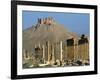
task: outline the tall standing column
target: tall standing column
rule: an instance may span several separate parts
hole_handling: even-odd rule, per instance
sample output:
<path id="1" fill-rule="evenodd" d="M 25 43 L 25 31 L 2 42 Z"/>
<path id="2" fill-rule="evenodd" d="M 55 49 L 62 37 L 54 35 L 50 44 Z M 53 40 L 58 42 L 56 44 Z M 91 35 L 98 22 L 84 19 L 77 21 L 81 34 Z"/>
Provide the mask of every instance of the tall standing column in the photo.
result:
<path id="1" fill-rule="evenodd" d="M 35 43 L 35 48 L 37 48 L 37 45 Z"/>
<path id="2" fill-rule="evenodd" d="M 47 48 L 48 58 L 48 62 L 50 58 L 49 46 L 49 41 L 47 41 Z"/>
<path id="3" fill-rule="evenodd" d="M 40 42 L 38 45 L 39 48 L 41 48 Z"/>
<path id="4" fill-rule="evenodd" d="M 26 49 L 24 53 L 25 55 L 24 54 L 26 60 L 26 57 L 28 59 L 29 58 L 29 54 L 27 50 Z"/>
<path id="5" fill-rule="evenodd" d="M 63 52 L 62 47 L 62 41 L 60 41 L 60 59 L 62 62 L 63 59 L 63 57 L 62 50 Z"/>
<path id="6" fill-rule="evenodd" d="M 74 56 L 73 60 L 75 61 L 77 58 L 77 41 L 78 40 L 74 39 L 74 46 L 73 44 L 74 48 Z"/>
<path id="7" fill-rule="evenodd" d="M 67 46 L 67 40 L 66 43 L 66 53 L 65 51 L 66 59 L 64 60 L 68 59 L 68 55 Z"/>
<path id="8" fill-rule="evenodd" d="M 52 44 L 52 62 L 55 62 L 55 58 L 54 51 L 54 44 Z"/>
<path id="9" fill-rule="evenodd" d="M 44 45 L 42 45 L 43 51 L 43 63 L 45 63 L 45 49 Z"/>
<path id="10" fill-rule="evenodd" d="M 26 58 L 26 54 L 24 49 L 23 51 L 23 58 L 25 61 Z"/>

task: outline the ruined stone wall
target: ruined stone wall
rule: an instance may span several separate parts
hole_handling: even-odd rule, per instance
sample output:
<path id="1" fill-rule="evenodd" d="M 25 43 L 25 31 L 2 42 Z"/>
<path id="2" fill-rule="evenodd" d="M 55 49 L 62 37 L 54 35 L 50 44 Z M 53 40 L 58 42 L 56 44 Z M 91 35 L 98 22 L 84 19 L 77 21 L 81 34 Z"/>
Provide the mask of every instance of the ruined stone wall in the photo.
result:
<path id="1" fill-rule="evenodd" d="M 79 47 L 78 52 L 78 58 L 84 60 L 89 60 L 89 43 L 87 39 L 88 38 L 81 38 L 78 43 L 79 46 L 78 49 Z"/>
<path id="2" fill-rule="evenodd" d="M 67 40 L 67 47 L 66 45 L 67 50 L 66 55 L 67 55 L 67 59 L 70 60 L 89 60 L 89 43 L 88 39 L 83 37 L 84 38 L 80 37 L 82 38 L 76 41 L 74 40 L 76 39 L 71 39 Z"/>
<path id="3" fill-rule="evenodd" d="M 67 60 L 74 60 L 74 51 L 75 53 L 74 46 L 74 39 L 68 39 L 67 42 Z"/>

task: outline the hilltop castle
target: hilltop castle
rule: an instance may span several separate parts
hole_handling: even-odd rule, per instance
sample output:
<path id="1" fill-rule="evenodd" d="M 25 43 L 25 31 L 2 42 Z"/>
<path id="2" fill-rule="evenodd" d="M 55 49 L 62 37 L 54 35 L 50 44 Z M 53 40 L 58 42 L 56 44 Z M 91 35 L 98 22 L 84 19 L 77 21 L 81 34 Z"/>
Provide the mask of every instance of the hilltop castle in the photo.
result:
<path id="1" fill-rule="evenodd" d="M 51 17 L 48 17 L 44 18 L 38 18 L 38 24 L 42 24 L 51 25 L 54 21 L 55 20 Z"/>

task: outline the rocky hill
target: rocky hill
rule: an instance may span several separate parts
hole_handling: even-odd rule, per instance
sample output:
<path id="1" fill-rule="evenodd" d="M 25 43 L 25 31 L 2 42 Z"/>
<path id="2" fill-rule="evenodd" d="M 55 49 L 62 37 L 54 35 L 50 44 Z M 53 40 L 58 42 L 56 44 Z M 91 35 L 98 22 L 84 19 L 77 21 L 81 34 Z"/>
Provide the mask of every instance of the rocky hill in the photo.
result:
<path id="1" fill-rule="evenodd" d="M 71 32 L 62 25 L 56 22 L 52 17 L 47 17 L 49 18 L 40 19 L 40 17 L 37 21 L 37 24 L 32 26 L 33 27 L 31 27 L 27 29 L 23 30 L 23 49 L 30 51 L 32 51 L 32 49 L 33 49 L 35 45 L 41 44 L 45 44 L 46 41 L 50 41 L 52 43 L 56 43 L 60 41 L 65 41 L 70 38 L 77 38 L 77 35 L 75 33 Z"/>

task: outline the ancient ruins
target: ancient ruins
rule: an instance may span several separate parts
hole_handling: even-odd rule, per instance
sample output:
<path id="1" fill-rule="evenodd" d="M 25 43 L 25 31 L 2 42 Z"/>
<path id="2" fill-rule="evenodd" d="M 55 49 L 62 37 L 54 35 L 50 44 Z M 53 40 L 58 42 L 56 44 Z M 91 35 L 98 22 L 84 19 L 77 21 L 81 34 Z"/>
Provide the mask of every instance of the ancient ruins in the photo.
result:
<path id="1" fill-rule="evenodd" d="M 54 21 L 55 20 L 51 17 L 47 17 L 49 18 L 42 18 L 44 19 L 38 18 L 38 24 L 44 24 L 51 25 Z"/>
<path id="2" fill-rule="evenodd" d="M 50 67 L 65 66 L 76 66 L 89 65 L 89 41 L 88 36 L 87 38 L 84 34 L 82 35 L 80 36 L 82 37 L 75 38 L 73 35 L 72 37 L 67 39 L 67 38 L 65 39 L 64 37 L 64 40 L 60 40 L 56 42 L 53 42 L 49 40 L 47 42 L 47 40 L 45 41 L 44 39 L 44 42 L 41 42 L 41 40 L 33 44 L 32 50 L 30 53 L 27 49 L 23 49 L 23 64 L 24 68 L 28 68 L 41 67 Z M 40 17 L 38 20 L 38 24 L 42 24 L 51 25 L 54 20 L 52 17 L 48 17 L 48 18 L 41 19 Z M 30 63 L 28 66 L 28 62 Z"/>

